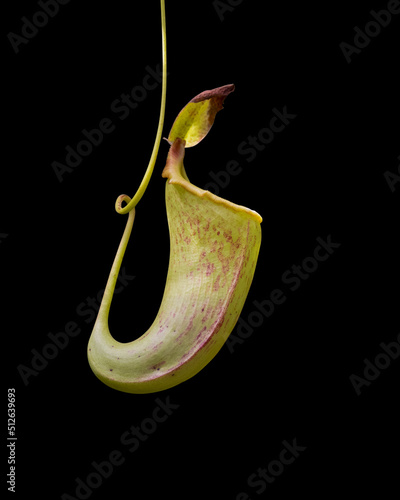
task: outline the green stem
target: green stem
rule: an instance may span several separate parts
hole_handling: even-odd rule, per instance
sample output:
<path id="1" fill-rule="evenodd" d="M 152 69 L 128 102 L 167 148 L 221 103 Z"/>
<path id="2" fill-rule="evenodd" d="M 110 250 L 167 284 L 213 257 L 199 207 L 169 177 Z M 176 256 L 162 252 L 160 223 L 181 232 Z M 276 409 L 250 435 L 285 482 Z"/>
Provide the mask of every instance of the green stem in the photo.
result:
<path id="1" fill-rule="evenodd" d="M 151 157 L 146 172 L 137 192 L 132 199 L 128 196 L 123 194 L 118 197 L 115 206 L 117 212 L 121 214 L 129 213 L 127 223 L 116 254 L 113 263 L 104 293 L 98 315 L 97 321 L 108 323 L 108 317 L 117 279 L 125 252 L 130 236 L 135 216 L 135 207 L 140 200 L 144 193 L 150 180 L 153 171 L 157 156 L 161 139 L 165 113 L 166 99 L 166 77 L 167 73 L 166 58 L 166 31 L 165 8 L 165 0 L 160 0 L 161 6 L 162 34 L 162 66 L 163 70 L 162 83 L 162 95 L 159 122 L 155 141 Z M 127 203 L 123 208 L 122 203 Z"/>
<path id="2" fill-rule="evenodd" d="M 135 209 L 133 208 L 129 213 L 127 223 L 116 254 L 113 263 L 107 282 L 102 299 L 96 322 L 108 324 L 108 318 L 116 283 L 127 245 L 129 241 L 135 216 Z M 121 195 L 123 201 L 128 203 L 131 199 L 126 195 Z"/>
<path id="3" fill-rule="evenodd" d="M 165 0 L 160 0 L 161 8 L 162 36 L 162 93 L 159 119 L 157 133 L 150 160 L 147 169 L 137 192 L 128 204 L 121 208 L 122 201 L 126 201 L 125 195 L 119 196 L 115 204 L 116 211 L 121 214 L 125 214 L 131 211 L 135 207 L 142 197 L 145 192 L 153 172 L 162 136 L 162 132 L 164 121 L 166 102 L 166 90 L 167 68 L 166 32 Z"/>

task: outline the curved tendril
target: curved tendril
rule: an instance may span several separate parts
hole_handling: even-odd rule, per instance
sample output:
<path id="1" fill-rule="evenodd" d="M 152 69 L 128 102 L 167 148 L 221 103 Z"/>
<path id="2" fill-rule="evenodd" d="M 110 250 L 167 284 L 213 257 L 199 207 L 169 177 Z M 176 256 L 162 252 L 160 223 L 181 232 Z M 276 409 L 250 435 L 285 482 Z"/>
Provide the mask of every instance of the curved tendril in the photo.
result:
<path id="1" fill-rule="evenodd" d="M 129 241 L 135 216 L 135 209 L 133 207 L 129 214 L 125 229 L 116 254 L 113 263 L 105 289 L 98 314 L 98 320 L 108 323 L 108 317 L 114 292 L 120 269 L 127 245 Z M 129 204 L 131 198 L 126 195 L 122 195 L 118 198 L 121 199 L 120 203 L 125 202 Z"/>
<path id="2" fill-rule="evenodd" d="M 138 203 L 145 192 L 153 172 L 161 140 L 163 126 L 165 113 L 166 99 L 166 88 L 167 66 L 166 39 L 166 28 L 165 5 L 165 0 L 160 0 L 161 8 L 162 36 L 162 93 L 159 119 L 157 133 L 150 160 L 146 171 L 138 190 L 132 199 L 123 208 L 121 207 L 122 201 L 126 201 L 126 195 L 120 195 L 117 199 L 115 205 L 116 211 L 121 214 L 125 214 L 131 211 Z"/>

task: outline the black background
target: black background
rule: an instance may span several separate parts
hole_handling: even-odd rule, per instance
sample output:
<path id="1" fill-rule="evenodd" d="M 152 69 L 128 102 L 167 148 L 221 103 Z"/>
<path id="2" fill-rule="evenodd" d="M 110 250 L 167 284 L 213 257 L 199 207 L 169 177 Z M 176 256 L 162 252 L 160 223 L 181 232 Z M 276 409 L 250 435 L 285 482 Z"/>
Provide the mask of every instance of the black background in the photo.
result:
<path id="1" fill-rule="evenodd" d="M 233 159 L 243 168 L 218 194 L 232 201 L 250 207 L 263 215 L 263 238 L 256 275 L 241 317 L 247 321 L 255 300 L 262 301 L 277 287 L 285 291 L 287 300 L 231 353 L 226 346 L 198 376 L 161 394 L 131 395 L 111 390 L 96 379 L 87 364 L 86 347 L 94 323 L 77 312 L 80 305 L 103 289 L 126 219 L 114 211 L 114 201 L 120 193 L 134 194 L 147 167 L 157 127 L 161 89 L 160 85 L 123 121 L 109 108 L 115 99 L 141 84 L 147 68 L 161 63 L 159 3 L 155 2 L 69 2 L 16 54 L 7 38 L 8 32 L 21 33 L 22 15 L 30 19 L 39 9 L 37 2 L 18 2 L 7 14 L 3 36 L 5 69 L 3 166 L 1 176 L 1 239 L 2 333 L 6 341 L 6 385 L 16 389 L 17 433 L 17 498 L 61 498 L 65 492 L 75 498 L 76 477 L 84 481 L 93 470 L 92 461 L 103 462 L 113 450 L 120 450 L 125 460 L 89 498 L 203 498 L 234 499 L 243 491 L 251 498 L 283 498 L 291 494 L 351 493 L 361 495 L 374 489 L 385 499 L 398 480 L 399 461 L 398 358 L 357 395 L 348 377 L 363 374 L 365 357 L 372 362 L 381 351 L 379 344 L 395 341 L 399 332 L 399 183 L 393 193 L 383 173 L 397 173 L 399 161 L 399 117 L 398 64 L 400 13 L 347 64 L 339 43 L 353 43 L 355 25 L 362 28 L 372 19 L 369 11 L 387 8 L 387 2 L 269 3 L 244 0 L 220 19 L 212 2 L 167 2 L 168 84 L 164 136 L 182 107 L 199 92 L 233 82 L 235 86 L 207 139 L 186 153 L 185 166 L 191 181 L 202 188 Z M 123 265 L 133 280 L 113 301 L 110 328 L 117 340 L 129 341 L 141 335 L 155 318 L 163 291 L 168 264 L 169 241 L 161 173 L 169 147 L 163 140 L 151 184 L 137 208 L 136 222 Z M 97 128 L 103 118 L 112 118 L 116 129 L 60 183 L 51 165 L 55 160 L 64 163 L 66 145 L 73 147 L 83 138 L 81 130 Z M 25 386 L 16 367 L 31 364 L 32 349 L 43 350 L 50 332 L 57 333 L 72 320 L 82 331 Z M 319 238 L 330 237 L 341 246 L 294 292 L 282 283 L 282 273 L 312 254 Z M 273 108 L 284 109 L 297 116 L 251 163 L 237 151 L 239 144 L 269 125 Z M 249 476 L 279 457 L 283 439 L 307 447 L 261 495 L 247 484 Z M 152 415 L 158 397 L 179 406 L 133 454 L 119 441 L 123 433 Z"/>

